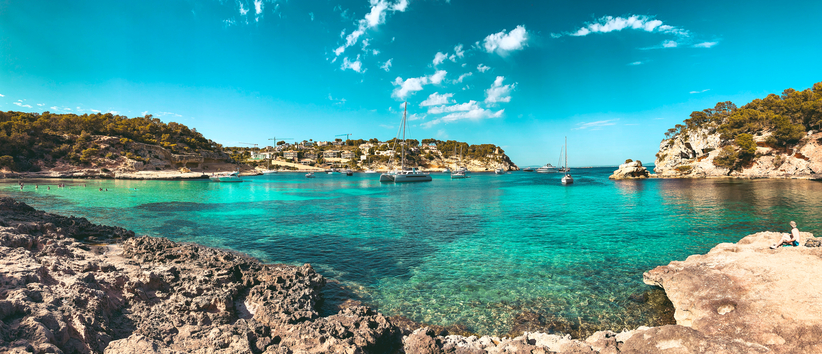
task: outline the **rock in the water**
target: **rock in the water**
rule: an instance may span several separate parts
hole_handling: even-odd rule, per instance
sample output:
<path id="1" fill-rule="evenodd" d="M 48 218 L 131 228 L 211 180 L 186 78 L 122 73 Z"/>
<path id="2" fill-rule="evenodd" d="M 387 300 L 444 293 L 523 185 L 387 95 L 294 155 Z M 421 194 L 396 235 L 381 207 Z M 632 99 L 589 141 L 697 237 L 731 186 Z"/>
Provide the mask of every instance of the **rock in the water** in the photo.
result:
<path id="1" fill-rule="evenodd" d="M 649 178 L 649 171 L 644 167 L 640 161 L 631 161 L 633 162 L 628 162 L 621 165 L 619 167 L 608 179 L 632 179 Z"/>

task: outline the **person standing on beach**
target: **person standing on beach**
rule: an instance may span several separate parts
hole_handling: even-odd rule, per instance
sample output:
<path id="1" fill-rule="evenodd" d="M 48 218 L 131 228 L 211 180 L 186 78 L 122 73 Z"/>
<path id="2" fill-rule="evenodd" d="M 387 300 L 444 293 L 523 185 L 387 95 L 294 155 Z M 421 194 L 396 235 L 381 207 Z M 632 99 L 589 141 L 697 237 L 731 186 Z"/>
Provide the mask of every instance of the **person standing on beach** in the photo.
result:
<path id="1" fill-rule="evenodd" d="M 800 234 L 795 221 L 790 221 L 790 225 L 792 229 L 790 234 L 783 234 L 782 238 L 780 239 L 779 243 L 771 245 L 770 249 L 774 249 L 783 245 L 787 245 L 796 247 L 800 245 L 799 240 Z"/>

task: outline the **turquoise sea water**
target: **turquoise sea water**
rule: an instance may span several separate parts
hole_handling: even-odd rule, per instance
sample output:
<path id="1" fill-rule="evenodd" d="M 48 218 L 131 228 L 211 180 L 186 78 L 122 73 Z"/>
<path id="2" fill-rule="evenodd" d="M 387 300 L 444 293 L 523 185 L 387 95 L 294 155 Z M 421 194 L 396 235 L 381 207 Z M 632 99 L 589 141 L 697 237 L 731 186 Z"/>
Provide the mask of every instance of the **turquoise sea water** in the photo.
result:
<path id="1" fill-rule="evenodd" d="M 0 192 L 48 212 L 86 217 L 93 222 L 120 226 L 145 234 L 245 252 L 269 263 L 311 264 L 324 276 L 340 283 L 329 287 L 329 303 L 344 297 L 354 297 L 379 308 L 384 313 L 438 325 L 460 324 L 479 334 L 507 334 L 517 314 L 529 311 L 575 324 L 587 323 L 616 330 L 651 323 L 653 315 L 647 306 L 629 299 L 652 289 L 642 283 L 642 272 L 708 250 L 720 242 L 733 242 L 750 233 L 767 230 L 788 232 L 788 222 L 795 219 L 803 231 L 816 232 L 822 225 L 817 217 L 822 205 L 822 183 L 798 180 L 672 180 L 608 181 L 612 168 L 574 169 L 576 184 L 562 187 L 559 174 L 513 173 L 502 175 L 474 173 L 466 180 L 450 180 L 447 175 L 434 175 L 434 182 L 410 184 L 379 184 L 377 174 L 321 175 L 309 180 L 296 173 L 248 177 L 240 184 L 188 181 L 66 180 L 67 188 L 57 188 L 58 180 L 28 180 L 22 192 L 14 180 L 0 183 Z"/>

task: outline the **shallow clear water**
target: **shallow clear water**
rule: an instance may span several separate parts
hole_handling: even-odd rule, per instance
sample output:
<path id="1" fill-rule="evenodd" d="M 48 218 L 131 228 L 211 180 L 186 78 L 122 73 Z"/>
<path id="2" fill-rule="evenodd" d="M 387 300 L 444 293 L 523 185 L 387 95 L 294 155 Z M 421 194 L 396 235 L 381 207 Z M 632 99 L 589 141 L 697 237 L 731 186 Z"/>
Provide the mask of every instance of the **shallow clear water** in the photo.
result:
<path id="1" fill-rule="evenodd" d="M 574 169 L 576 184 L 562 187 L 559 174 L 514 173 L 503 175 L 474 173 L 466 180 L 450 180 L 447 175 L 434 175 L 434 182 L 410 184 L 379 184 L 377 174 L 319 175 L 311 180 L 295 173 L 250 177 L 238 184 L 188 181 L 66 180 L 67 188 L 56 188 L 57 180 L 28 181 L 22 192 L 13 180 L 0 184 L 0 192 L 49 212 L 86 217 L 94 222 L 120 226 L 145 234 L 241 251 L 267 262 L 295 264 L 310 263 L 323 275 L 341 284 L 329 287 L 328 298 L 354 297 L 378 307 L 383 313 L 403 315 L 419 322 L 442 325 L 461 324 L 480 334 L 507 334 L 517 313 L 531 311 L 575 323 L 589 323 L 617 330 L 649 323 L 652 313 L 628 298 L 651 289 L 642 283 L 643 271 L 708 250 L 720 242 L 733 242 L 750 233 L 767 230 L 788 232 L 788 221 L 797 220 L 801 230 L 813 232 L 822 225 L 816 218 L 822 204 L 822 183 L 797 180 L 672 180 L 608 181 L 612 168 Z"/>

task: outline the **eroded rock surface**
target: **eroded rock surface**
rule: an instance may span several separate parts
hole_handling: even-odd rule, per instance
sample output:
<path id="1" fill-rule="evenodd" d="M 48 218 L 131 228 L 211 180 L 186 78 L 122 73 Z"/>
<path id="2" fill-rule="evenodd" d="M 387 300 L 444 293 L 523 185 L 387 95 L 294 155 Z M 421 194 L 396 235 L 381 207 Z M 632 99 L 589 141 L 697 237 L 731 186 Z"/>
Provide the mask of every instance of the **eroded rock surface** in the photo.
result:
<path id="1" fill-rule="evenodd" d="M 782 247 L 770 250 L 769 245 L 779 240 L 782 234 L 774 232 L 762 232 L 745 237 L 735 244 L 727 243 L 720 244 L 704 255 L 690 256 L 684 261 L 658 267 L 644 274 L 644 282 L 662 287 L 676 308 L 675 317 L 678 325 L 690 328 L 699 332 L 690 337 L 704 337 L 709 343 L 718 341 L 744 343 L 747 351 L 726 349 L 727 352 L 815 352 L 822 353 L 822 342 L 818 335 L 822 329 L 822 311 L 818 310 L 822 302 L 822 284 L 818 281 L 822 275 L 822 247 Z M 817 240 L 808 233 L 801 233 L 801 244 L 817 244 Z"/>
<path id="2" fill-rule="evenodd" d="M 247 256 L 190 244 L 180 244 L 161 238 L 143 237 L 133 238 L 133 233 L 120 228 L 95 225 L 82 218 L 67 218 L 44 213 L 7 198 L 0 200 L 0 320 L 0 352 L 72 353 L 289 353 L 302 350 L 308 353 L 385 353 L 400 347 L 399 333 L 386 317 L 362 306 L 349 307 L 332 316 L 319 319 L 316 306 L 325 279 L 310 266 L 264 265 Z M 95 246 L 77 240 L 94 241 Z M 99 244 L 123 240 L 120 244 Z"/>
<path id="3" fill-rule="evenodd" d="M 95 353 L 118 354 L 236 353 L 265 354 L 306 353 L 650 353 L 820 353 L 822 286 L 817 282 L 822 272 L 822 246 L 811 234 L 802 233 L 802 244 L 815 247 L 789 247 L 772 250 L 767 247 L 781 236 L 777 233 L 760 233 L 746 237 L 736 244 L 722 244 L 707 253 L 646 272 L 645 283 L 663 287 L 675 306 L 677 324 L 622 332 L 600 331 L 581 341 L 566 335 L 531 332 L 527 326 L 518 329 L 524 333 L 510 337 L 447 335 L 468 332 L 464 328 L 424 327 L 398 316 L 389 318 L 352 300 L 333 316 L 320 317 L 316 309 L 325 279 L 309 266 L 266 265 L 241 254 L 189 244 L 180 244 L 162 238 L 136 237 L 125 229 L 90 224 L 86 219 L 49 215 L 6 198 L 0 200 L 0 353 Z M 533 315 L 525 313 L 522 323 L 527 324 Z"/>
<path id="4" fill-rule="evenodd" d="M 648 178 L 650 173 L 645 167 L 643 167 L 641 161 L 634 161 L 622 164 L 618 168 L 608 179 L 635 179 Z"/>

